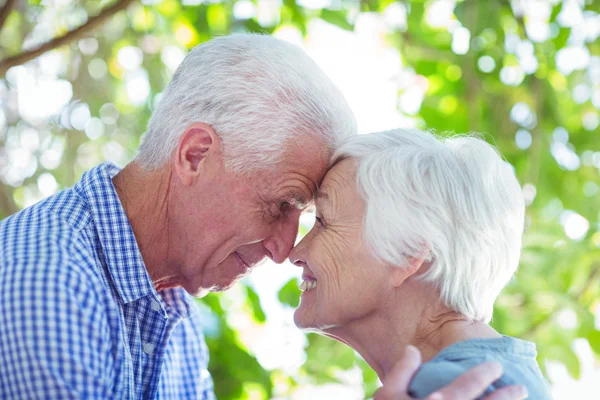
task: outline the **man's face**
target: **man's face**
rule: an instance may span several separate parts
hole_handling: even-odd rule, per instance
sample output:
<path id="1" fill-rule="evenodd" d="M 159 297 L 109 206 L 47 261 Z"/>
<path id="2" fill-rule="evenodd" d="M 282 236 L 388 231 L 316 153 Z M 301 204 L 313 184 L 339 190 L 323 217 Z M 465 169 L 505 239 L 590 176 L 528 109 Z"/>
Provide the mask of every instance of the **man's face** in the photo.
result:
<path id="1" fill-rule="evenodd" d="M 321 144 L 314 140 L 308 140 L 302 146 L 290 145 L 281 165 L 271 171 L 259 172 L 250 177 L 242 177 L 224 169 L 218 159 L 207 160 L 206 174 L 185 190 L 185 195 L 178 198 L 174 221 L 169 227 L 176 251 L 180 284 L 190 293 L 197 295 L 206 290 L 217 291 L 226 290 L 268 256 L 277 264 L 285 261 L 296 240 L 300 214 L 312 202 L 312 198 L 327 170 L 328 154 L 324 154 Z"/>

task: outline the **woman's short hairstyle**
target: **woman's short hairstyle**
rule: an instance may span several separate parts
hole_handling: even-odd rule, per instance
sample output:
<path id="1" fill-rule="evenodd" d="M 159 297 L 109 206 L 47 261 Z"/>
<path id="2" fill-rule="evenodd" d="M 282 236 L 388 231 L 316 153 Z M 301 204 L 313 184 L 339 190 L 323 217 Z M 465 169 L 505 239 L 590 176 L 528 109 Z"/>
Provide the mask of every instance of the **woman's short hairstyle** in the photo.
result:
<path id="1" fill-rule="evenodd" d="M 315 138 L 322 141 L 325 155 L 329 157 L 344 138 L 356 132 L 356 123 L 353 114 L 341 93 L 326 75 L 306 53 L 297 46 L 269 36 L 252 34 L 235 34 L 214 39 L 192 49 L 177 69 L 165 90 L 150 120 L 135 160 L 147 169 L 157 169 L 167 162 L 176 148 L 178 140 L 188 126 L 195 122 L 210 124 L 222 140 L 226 167 L 236 172 L 250 173 L 254 171 L 274 168 L 281 160 L 284 154 L 282 147 L 295 138 L 298 143 Z"/>
<path id="2" fill-rule="evenodd" d="M 364 227 L 367 242 L 376 256 L 383 261 L 401 267 L 408 265 L 408 257 L 421 257 L 426 252 L 430 266 L 422 278 L 436 285 L 446 306 L 472 320 L 489 322 L 492 316 L 494 300 L 516 271 L 519 261 L 524 223 L 524 202 L 521 189 L 512 167 L 503 159 L 495 148 L 478 137 L 464 135 L 444 138 L 416 129 L 398 129 L 366 135 L 356 135 L 347 139 L 333 156 L 332 163 L 348 157 L 357 160 L 357 186 L 366 203 Z"/>

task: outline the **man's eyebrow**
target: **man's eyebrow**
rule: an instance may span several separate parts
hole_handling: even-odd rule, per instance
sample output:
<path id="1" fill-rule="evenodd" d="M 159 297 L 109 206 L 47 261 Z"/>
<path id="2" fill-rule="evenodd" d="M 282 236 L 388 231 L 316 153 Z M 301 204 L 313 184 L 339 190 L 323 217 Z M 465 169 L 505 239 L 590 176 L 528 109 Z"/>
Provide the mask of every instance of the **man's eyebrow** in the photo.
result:
<path id="1" fill-rule="evenodd" d="M 310 204 L 312 200 L 311 199 L 307 199 L 305 195 L 301 193 L 297 192 L 293 192 L 289 194 L 289 195 L 292 205 L 299 209 L 301 209 L 305 208 Z"/>

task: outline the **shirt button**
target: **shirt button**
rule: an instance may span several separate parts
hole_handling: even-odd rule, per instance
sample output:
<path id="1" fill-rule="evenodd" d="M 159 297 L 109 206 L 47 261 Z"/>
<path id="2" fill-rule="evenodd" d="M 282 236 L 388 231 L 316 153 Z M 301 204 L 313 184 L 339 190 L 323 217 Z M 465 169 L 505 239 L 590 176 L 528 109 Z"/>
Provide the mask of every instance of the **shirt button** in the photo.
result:
<path id="1" fill-rule="evenodd" d="M 145 343 L 143 346 L 143 350 L 146 354 L 150 355 L 153 353 L 154 349 L 154 345 L 151 343 Z"/>
<path id="2" fill-rule="evenodd" d="M 154 311 L 159 311 L 160 309 L 160 305 L 156 300 L 152 300 L 151 305 L 151 309 Z"/>

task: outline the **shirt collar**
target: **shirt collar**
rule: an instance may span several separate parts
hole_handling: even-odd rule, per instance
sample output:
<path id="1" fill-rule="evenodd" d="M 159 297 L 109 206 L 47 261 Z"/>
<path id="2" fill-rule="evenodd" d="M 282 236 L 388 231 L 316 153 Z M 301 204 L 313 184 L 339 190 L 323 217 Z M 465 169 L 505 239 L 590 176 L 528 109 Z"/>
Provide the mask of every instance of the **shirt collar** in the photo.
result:
<path id="1" fill-rule="evenodd" d="M 110 163 L 104 163 L 86 172 L 75 188 L 83 197 L 87 201 L 103 251 L 108 269 L 121 300 L 126 304 L 149 294 L 157 295 L 156 291 L 147 270 L 130 224 L 112 182 L 112 178 L 119 172 L 120 168 Z"/>

